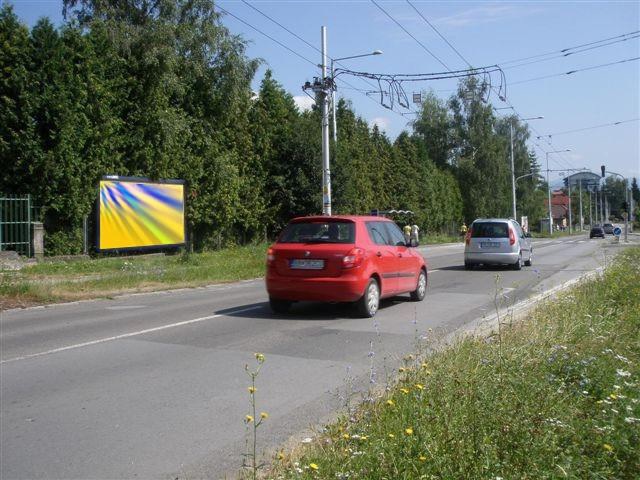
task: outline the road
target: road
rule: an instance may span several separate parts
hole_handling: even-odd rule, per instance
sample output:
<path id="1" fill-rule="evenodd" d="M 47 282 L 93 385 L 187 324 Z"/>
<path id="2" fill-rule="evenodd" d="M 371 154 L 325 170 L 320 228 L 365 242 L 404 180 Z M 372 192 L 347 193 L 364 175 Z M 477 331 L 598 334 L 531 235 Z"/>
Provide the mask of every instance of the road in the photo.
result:
<path id="1" fill-rule="evenodd" d="M 620 250 L 611 241 L 574 237 L 557 240 L 539 240 L 534 242 L 534 265 L 517 272 L 501 268 L 464 271 L 461 245 L 422 248 L 430 266 L 427 298 L 419 304 L 400 297 L 383 302 L 375 319 L 358 319 L 350 308 L 341 305 L 297 304 L 287 316 L 274 316 L 269 312 L 262 280 L 161 293 L 130 295 L 114 299 L 4 312 L 0 318 L 1 376 L 1 476 L 2 480 L 34 478 L 223 478 L 239 468 L 246 450 L 244 416 L 249 413 L 248 378 L 243 366 L 255 363 L 253 352 L 264 352 L 266 360 L 257 382 L 257 409 L 270 415 L 259 431 L 260 448 L 277 446 L 310 427 L 320 424 L 344 405 L 344 394 L 349 385 L 367 387 L 371 372 L 380 385 L 394 372 L 400 358 L 413 350 L 417 336 L 456 329 L 492 311 L 496 277 L 513 303 L 577 277 L 605 263 L 605 256 Z"/>

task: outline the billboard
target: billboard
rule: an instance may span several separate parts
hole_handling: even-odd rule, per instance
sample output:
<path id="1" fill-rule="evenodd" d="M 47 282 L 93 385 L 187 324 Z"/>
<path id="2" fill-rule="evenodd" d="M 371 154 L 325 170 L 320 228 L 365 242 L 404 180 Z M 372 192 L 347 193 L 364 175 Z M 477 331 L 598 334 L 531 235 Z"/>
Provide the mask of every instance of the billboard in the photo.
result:
<path id="1" fill-rule="evenodd" d="M 151 181 L 143 178 L 105 177 L 99 183 L 98 229 L 98 243 L 97 247 L 98 251 L 111 250 L 140 249 L 158 247 L 182 246 L 186 243 L 184 209 L 185 205 L 184 180 Z"/>

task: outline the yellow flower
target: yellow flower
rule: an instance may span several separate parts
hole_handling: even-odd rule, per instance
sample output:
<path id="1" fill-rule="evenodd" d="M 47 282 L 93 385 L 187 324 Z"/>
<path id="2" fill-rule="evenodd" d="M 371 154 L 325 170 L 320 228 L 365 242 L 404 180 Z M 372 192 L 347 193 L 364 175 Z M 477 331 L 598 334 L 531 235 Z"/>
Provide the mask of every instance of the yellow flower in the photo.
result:
<path id="1" fill-rule="evenodd" d="M 256 353 L 254 354 L 256 359 L 259 363 L 263 363 L 265 359 L 265 356 L 261 353 Z"/>
<path id="2" fill-rule="evenodd" d="M 277 457 L 280 460 L 284 459 L 284 454 L 282 452 L 278 452 Z"/>
<path id="3" fill-rule="evenodd" d="M 250 415 L 246 415 L 245 418 L 246 423 L 250 423 L 253 422 L 254 418 Z"/>
<path id="4" fill-rule="evenodd" d="M 400 373 L 401 371 L 401 373 L 406 371 L 407 370 L 403 367 L 401 367 L 397 370 L 399 370 Z"/>
<path id="5" fill-rule="evenodd" d="M 386 401 L 386 404 L 390 406 L 394 406 L 395 404 L 396 403 L 392 400 L 390 399 Z"/>
<path id="6" fill-rule="evenodd" d="M 609 398 L 613 400 L 615 400 L 619 397 L 617 395 L 612 393 L 612 394 L 609 395 Z"/>
<path id="7" fill-rule="evenodd" d="M 608 451 L 611 452 L 613 451 L 613 447 L 610 445 L 605 443 L 604 445 L 603 443 L 603 448 Z"/>
<path id="8" fill-rule="evenodd" d="M 350 437 L 350 435 L 346 433 L 345 433 L 341 436 L 345 439 L 349 439 Z"/>
<path id="9" fill-rule="evenodd" d="M 251 394 L 255 393 L 257 389 L 255 387 L 251 386 L 247 388 L 249 389 L 248 390 L 250 394 Z"/>
<path id="10" fill-rule="evenodd" d="M 420 390 L 424 390 L 424 386 L 420 384 L 415 384 L 415 387 Z"/>
<path id="11" fill-rule="evenodd" d="M 428 368 L 428 364 L 426 363 L 422 363 L 421 366 L 423 368 Z"/>
<path id="12" fill-rule="evenodd" d="M 318 465 L 314 463 L 310 463 L 309 466 L 310 468 L 314 470 L 318 470 Z"/>
<path id="13" fill-rule="evenodd" d="M 424 462 L 425 461 L 428 459 L 426 457 L 421 455 L 420 457 L 419 455 L 419 460 Z"/>
<path id="14" fill-rule="evenodd" d="M 395 438 L 395 435 L 393 433 L 389 433 L 388 436 L 390 438 Z"/>
<path id="15" fill-rule="evenodd" d="M 406 427 L 405 432 L 408 435 L 412 435 L 413 433 L 413 429 L 411 428 L 407 428 Z"/>
<path id="16" fill-rule="evenodd" d="M 404 395 L 405 393 L 405 395 L 409 393 L 409 390 L 405 388 L 401 388 L 400 390 Z"/>
<path id="17" fill-rule="evenodd" d="M 602 404 L 603 402 L 603 400 L 599 400 L 595 402 L 598 404 Z"/>
<path id="18" fill-rule="evenodd" d="M 361 436 L 360 435 L 360 440 L 366 441 L 368 438 L 368 436 L 363 436 L 365 435 Z"/>
<path id="19" fill-rule="evenodd" d="M 267 419 L 269 415 L 265 412 L 261 412 L 260 415 L 261 419 Z"/>

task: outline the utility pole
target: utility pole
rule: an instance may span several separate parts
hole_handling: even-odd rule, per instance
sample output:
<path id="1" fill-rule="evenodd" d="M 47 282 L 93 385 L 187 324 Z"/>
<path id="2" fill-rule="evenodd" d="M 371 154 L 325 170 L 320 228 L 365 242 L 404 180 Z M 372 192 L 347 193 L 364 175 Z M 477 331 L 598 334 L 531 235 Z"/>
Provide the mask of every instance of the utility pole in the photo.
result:
<path id="1" fill-rule="evenodd" d="M 569 234 L 573 233 L 572 232 L 572 212 L 571 191 L 571 178 L 569 175 L 568 179 L 568 183 L 569 203 Z"/>
<path id="2" fill-rule="evenodd" d="M 584 229 L 583 215 L 582 202 L 582 180 L 580 177 L 579 182 L 579 196 L 580 194 L 579 201 L 579 207 L 580 213 L 579 211 L 580 219 L 580 231 L 582 232 Z"/>
<path id="3" fill-rule="evenodd" d="M 546 177 L 548 188 L 548 214 L 549 230 L 550 236 L 553 232 L 553 222 L 552 218 L 551 197 L 551 188 L 549 178 L 549 152 L 546 152 Z"/>
<path id="4" fill-rule="evenodd" d="M 592 210 L 593 212 L 592 201 L 592 192 L 593 191 L 589 190 L 589 206 L 590 224 L 589 222 L 590 228 L 593 228 L 593 217 Z"/>
<path id="5" fill-rule="evenodd" d="M 321 30 L 322 60 L 322 64 L 321 71 L 323 87 L 325 87 L 321 93 L 322 123 L 322 148 L 323 170 L 323 214 L 331 216 L 331 179 L 329 159 L 329 123 L 328 92 L 326 87 L 327 71 L 327 62 L 326 27 L 322 25 Z"/>
<path id="6" fill-rule="evenodd" d="M 326 36 L 326 26 L 321 26 L 321 66 L 321 78 L 314 78 L 314 83 L 306 82 L 303 86 L 303 90 L 312 90 L 316 96 L 316 103 L 319 104 L 322 115 L 322 119 L 321 123 L 322 129 L 322 209 L 323 215 L 331 216 L 331 180 L 329 156 L 330 153 L 329 148 L 329 97 L 334 87 L 332 78 L 327 77 L 327 59 Z"/>
<path id="7" fill-rule="evenodd" d="M 513 219 L 517 221 L 516 210 L 516 187 L 515 176 L 514 157 L 513 134 L 513 120 L 510 123 L 510 143 L 511 153 L 510 157 L 511 165 L 512 187 L 512 199 L 513 215 Z"/>

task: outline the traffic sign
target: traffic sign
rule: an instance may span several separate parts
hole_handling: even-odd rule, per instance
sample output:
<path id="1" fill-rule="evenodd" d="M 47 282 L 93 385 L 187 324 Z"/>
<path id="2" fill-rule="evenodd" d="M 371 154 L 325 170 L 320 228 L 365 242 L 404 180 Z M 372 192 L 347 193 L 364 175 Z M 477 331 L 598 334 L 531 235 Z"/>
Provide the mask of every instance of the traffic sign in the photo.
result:
<path id="1" fill-rule="evenodd" d="M 613 234 L 618 237 L 621 235 L 622 231 L 620 227 L 615 227 L 613 231 Z"/>

